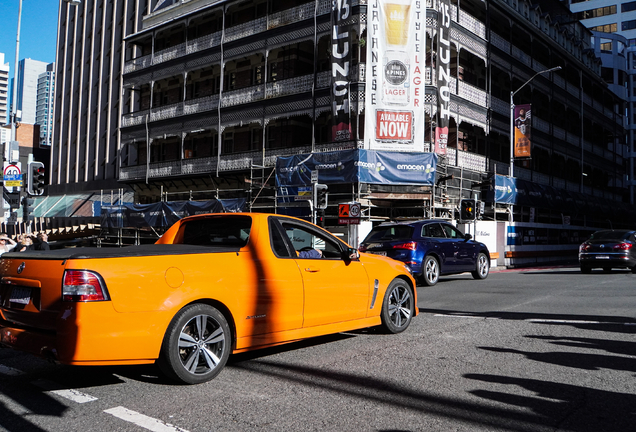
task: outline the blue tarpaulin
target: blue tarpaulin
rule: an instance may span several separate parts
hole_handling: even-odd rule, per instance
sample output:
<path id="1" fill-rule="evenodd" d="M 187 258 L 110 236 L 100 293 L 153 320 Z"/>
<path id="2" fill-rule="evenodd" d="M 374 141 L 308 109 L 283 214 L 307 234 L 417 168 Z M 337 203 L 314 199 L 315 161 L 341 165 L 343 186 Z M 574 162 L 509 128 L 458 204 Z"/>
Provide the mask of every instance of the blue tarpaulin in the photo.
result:
<path id="1" fill-rule="evenodd" d="M 318 170 L 318 182 L 324 184 L 347 183 L 358 183 L 401 185 L 433 185 L 435 180 L 435 173 L 437 166 L 438 156 L 433 153 L 376 151 L 360 149 L 339 151 L 304 154 L 277 158 L 276 167 L 276 175 L 277 185 L 281 187 L 294 187 L 311 185 L 311 175 L 313 171 Z"/>
<path id="2" fill-rule="evenodd" d="M 183 217 L 199 214 L 225 212 L 239 212 L 244 211 L 246 200 L 242 198 L 238 199 L 199 201 L 184 201 L 162 202 L 147 204 L 127 204 L 101 207 L 101 227 L 106 228 L 139 228 L 143 227 L 168 228 Z"/>

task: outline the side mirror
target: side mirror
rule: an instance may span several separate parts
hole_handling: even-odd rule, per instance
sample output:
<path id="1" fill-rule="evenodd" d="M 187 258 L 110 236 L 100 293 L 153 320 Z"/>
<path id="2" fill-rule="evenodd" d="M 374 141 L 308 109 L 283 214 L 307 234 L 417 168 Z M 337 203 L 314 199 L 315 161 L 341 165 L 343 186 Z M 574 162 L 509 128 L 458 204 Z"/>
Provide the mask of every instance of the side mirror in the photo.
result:
<path id="1" fill-rule="evenodd" d="M 354 248 L 347 248 L 343 253 L 343 259 L 346 261 L 359 261 L 360 255 L 358 250 Z"/>
<path id="2" fill-rule="evenodd" d="M 465 237 L 466 242 L 467 241 L 472 239 L 472 235 L 470 234 L 465 234 L 464 239 Z"/>

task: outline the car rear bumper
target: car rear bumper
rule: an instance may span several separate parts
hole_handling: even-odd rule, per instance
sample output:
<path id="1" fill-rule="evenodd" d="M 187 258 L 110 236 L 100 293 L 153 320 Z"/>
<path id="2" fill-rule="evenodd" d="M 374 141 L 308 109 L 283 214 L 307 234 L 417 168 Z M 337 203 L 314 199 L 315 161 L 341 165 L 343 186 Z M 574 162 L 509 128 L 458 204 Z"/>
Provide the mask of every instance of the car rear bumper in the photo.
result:
<path id="1" fill-rule="evenodd" d="M 590 268 L 617 267 L 632 268 L 636 266 L 636 258 L 622 254 L 612 253 L 581 253 L 579 256 L 579 262 L 581 266 L 586 266 Z"/>

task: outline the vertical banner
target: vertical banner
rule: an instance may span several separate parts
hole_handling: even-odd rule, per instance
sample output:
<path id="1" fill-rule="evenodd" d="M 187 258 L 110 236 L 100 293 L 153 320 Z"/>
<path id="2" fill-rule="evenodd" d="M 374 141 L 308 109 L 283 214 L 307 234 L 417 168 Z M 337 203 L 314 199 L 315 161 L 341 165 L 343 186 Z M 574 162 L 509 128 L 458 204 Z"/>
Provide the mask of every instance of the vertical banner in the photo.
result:
<path id="1" fill-rule="evenodd" d="M 424 34 L 425 5 L 423 0 L 370 0 L 368 6 L 367 70 L 365 108 L 365 148 L 373 150 L 404 151 L 423 151 L 425 118 L 424 105 L 424 82 L 423 75 L 425 56 Z"/>
<path id="2" fill-rule="evenodd" d="M 350 0 L 333 0 L 331 17 L 332 31 L 332 46 L 331 50 L 332 68 L 331 80 L 332 124 L 332 141 L 347 141 L 351 139 L 350 107 L 349 98 L 349 81 L 351 61 L 350 42 L 350 24 L 347 24 L 351 14 L 351 9 Z"/>
<path id="3" fill-rule="evenodd" d="M 514 133 L 514 158 L 531 158 L 531 104 L 525 104 L 523 105 L 518 105 L 514 107 L 514 118 L 515 116 L 514 125 L 515 126 Z"/>
<path id="4" fill-rule="evenodd" d="M 437 61 L 437 79 L 438 97 L 437 124 L 435 132 L 435 153 L 442 154 L 446 154 L 448 142 L 448 128 L 450 116 L 450 61 L 451 57 L 450 34 L 450 25 L 451 21 L 449 0 L 438 0 L 438 23 L 437 34 L 438 38 Z"/>

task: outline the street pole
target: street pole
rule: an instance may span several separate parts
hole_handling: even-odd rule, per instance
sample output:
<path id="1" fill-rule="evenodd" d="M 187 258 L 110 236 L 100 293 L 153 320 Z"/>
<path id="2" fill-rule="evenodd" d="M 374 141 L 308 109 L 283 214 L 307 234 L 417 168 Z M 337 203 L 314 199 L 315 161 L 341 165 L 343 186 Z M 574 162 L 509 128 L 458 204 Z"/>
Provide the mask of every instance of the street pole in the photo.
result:
<path id="1" fill-rule="evenodd" d="M 560 70 L 563 68 L 561 66 L 557 66 L 546 70 L 541 71 L 536 73 L 515 91 L 510 91 L 510 156 L 509 177 L 512 179 L 514 176 L 514 158 L 515 160 L 514 151 L 514 110 L 515 106 L 514 103 L 514 95 L 517 93 L 535 78 L 539 75 L 542 74 Z M 510 219 L 511 223 L 514 220 L 513 215 L 513 206 L 511 203 L 510 208 Z"/>
<path id="2" fill-rule="evenodd" d="M 18 22 L 17 27 L 16 47 L 15 52 L 14 72 L 13 81 L 12 99 L 11 122 L 11 141 L 16 141 L 16 127 L 17 105 L 17 95 L 18 67 L 19 53 L 20 31 L 21 24 L 22 4 L 22 0 L 19 0 Z"/>

